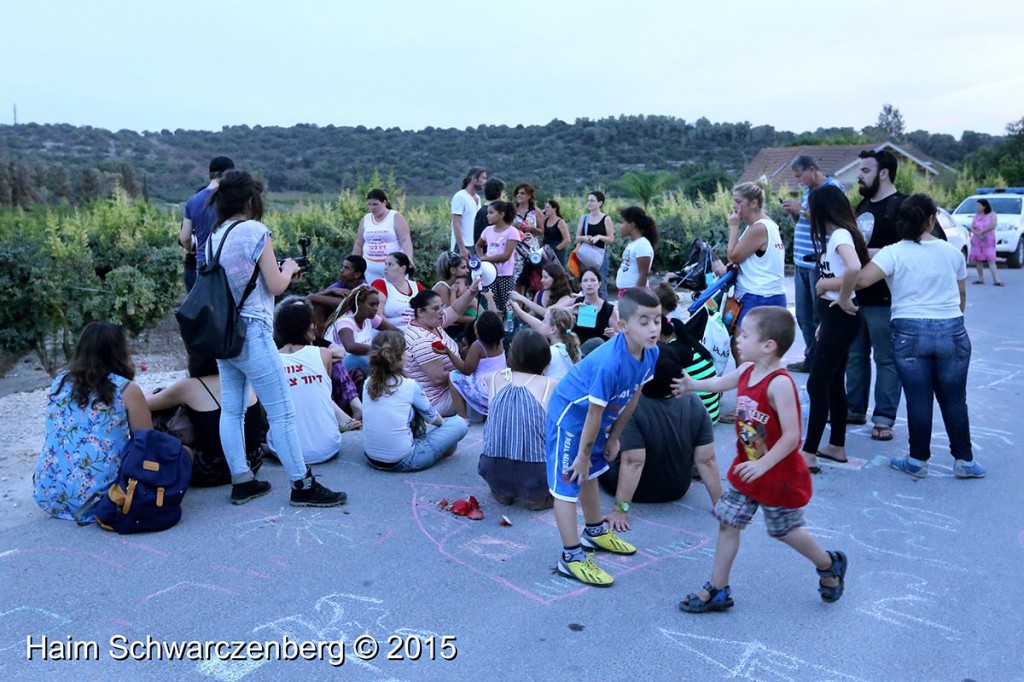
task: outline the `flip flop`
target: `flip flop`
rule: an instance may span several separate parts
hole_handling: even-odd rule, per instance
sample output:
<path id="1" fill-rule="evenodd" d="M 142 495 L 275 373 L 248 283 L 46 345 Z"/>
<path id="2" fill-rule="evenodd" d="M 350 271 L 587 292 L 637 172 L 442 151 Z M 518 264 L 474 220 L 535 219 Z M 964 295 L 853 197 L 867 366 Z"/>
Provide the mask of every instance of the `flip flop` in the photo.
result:
<path id="1" fill-rule="evenodd" d="M 984 283 L 984 282 L 980 280 L 976 280 L 972 282 L 972 284 L 977 285 L 983 285 Z"/>
<path id="2" fill-rule="evenodd" d="M 1001 282 L 996 282 L 992 285 L 994 286 L 999 287 L 1005 287 L 1005 283 L 1000 281 Z"/>
<path id="3" fill-rule="evenodd" d="M 819 451 L 815 454 L 819 458 L 823 458 L 837 463 L 844 464 L 849 463 L 849 459 L 839 459 L 835 457 L 824 452 Z"/>
<path id="4" fill-rule="evenodd" d="M 891 427 L 880 425 L 875 425 L 872 430 L 871 439 L 878 441 L 893 441 L 894 435 Z"/>

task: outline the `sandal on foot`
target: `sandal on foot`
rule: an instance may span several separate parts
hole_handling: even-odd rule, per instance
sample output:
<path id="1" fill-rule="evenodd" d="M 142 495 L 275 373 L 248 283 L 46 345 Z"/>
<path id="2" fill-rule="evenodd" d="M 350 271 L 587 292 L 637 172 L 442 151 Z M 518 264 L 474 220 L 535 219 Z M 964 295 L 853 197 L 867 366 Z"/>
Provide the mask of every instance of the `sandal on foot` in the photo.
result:
<path id="1" fill-rule="evenodd" d="M 833 603 L 839 600 L 843 594 L 844 590 L 844 580 L 848 565 L 848 560 L 846 556 L 842 551 L 827 551 L 832 560 L 832 565 L 828 569 L 816 571 L 820 578 L 838 578 L 838 585 L 830 586 L 825 585 L 819 581 L 819 593 L 823 601 L 827 603 Z"/>
<path id="2" fill-rule="evenodd" d="M 695 593 L 688 594 L 679 604 L 681 611 L 692 613 L 719 612 L 732 607 L 734 603 L 731 597 L 731 590 L 728 585 L 720 589 L 713 588 L 710 582 L 706 582 L 702 588 L 710 594 L 708 601 L 703 600 Z"/>
<path id="3" fill-rule="evenodd" d="M 878 441 L 889 441 L 893 440 L 894 435 L 891 427 L 883 425 L 875 425 L 872 430 L 871 439 Z"/>
<path id="4" fill-rule="evenodd" d="M 984 281 L 980 280 L 975 280 L 971 283 L 974 285 L 983 285 L 984 283 Z"/>
<path id="5" fill-rule="evenodd" d="M 1001 281 L 997 282 L 995 282 L 994 281 L 993 286 L 1000 287 L 1005 287 L 1005 283 Z"/>
<path id="6" fill-rule="evenodd" d="M 823 458 L 830 461 L 842 464 L 850 463 L 848 459 L 839 459 L 839 458 L 822 451 L 818 451 L 815 455 L 819 458 Z"/>

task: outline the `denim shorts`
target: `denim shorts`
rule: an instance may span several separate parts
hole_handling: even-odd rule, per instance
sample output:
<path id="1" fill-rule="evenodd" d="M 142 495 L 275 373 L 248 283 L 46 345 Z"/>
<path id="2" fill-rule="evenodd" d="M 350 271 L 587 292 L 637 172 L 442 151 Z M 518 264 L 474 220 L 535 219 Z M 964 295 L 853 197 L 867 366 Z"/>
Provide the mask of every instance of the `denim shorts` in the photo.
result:
<path id="1" fill-rule="evenodd" d="M 742 306 L 738 317 L 736 321 L 736 326 L 738 327 L 747 313 L 757 307 L 772 306 L 787 307 L 787 300 L 785 294 L 779 294 L 767 296 L 756 295 L 748 292 L 744 294 L 741 300 Z"/>
<path id="2" fill-rule="evenodd" d="M 711 514 L 721 522 L 741 529 L 746 527 L 751 521 L 758 508 L 762 508 L 768 533 L 771 537 L 778 538 L 784 537 L 794 530 L 805 525 L 802 509 L 762 505 L 731 487 L 720 497 Z"/>

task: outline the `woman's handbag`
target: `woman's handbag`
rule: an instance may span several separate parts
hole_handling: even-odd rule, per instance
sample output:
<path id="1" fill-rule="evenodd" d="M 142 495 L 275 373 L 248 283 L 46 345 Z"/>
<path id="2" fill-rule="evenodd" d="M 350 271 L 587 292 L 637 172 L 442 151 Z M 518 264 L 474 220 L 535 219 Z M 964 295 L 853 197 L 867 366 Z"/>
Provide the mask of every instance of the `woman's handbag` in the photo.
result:
<path id="1" fill-rule="evenodd" d="M 605 254 L 605 249 L 602 249 L 592 244 L 586 243 L 580 243 L 575 250 L 579 262 L 583 269 L 592 268 L 600 268 L 604 260 Z"/>
<path id="2" fill-rule="evenodd" d="M 731 336 L 735 334 L 736 328 L 743 306 L 740 300 L 731 295 L 726 300 L 722 309 L 722 320 Z"/>

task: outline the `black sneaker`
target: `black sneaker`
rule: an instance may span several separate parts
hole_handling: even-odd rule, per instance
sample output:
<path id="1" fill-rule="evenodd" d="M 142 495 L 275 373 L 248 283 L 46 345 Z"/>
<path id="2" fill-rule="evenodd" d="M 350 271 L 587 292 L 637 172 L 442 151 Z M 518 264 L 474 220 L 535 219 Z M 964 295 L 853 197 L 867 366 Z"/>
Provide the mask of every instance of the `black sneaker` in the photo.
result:
<path id="1" fill-rule="evenodd" d="M 290 501 L 291 506 L 304 507 L 330 507 L 343 505 L 347 500 L 347 494 L 341 491 L 335 492 L 318 483 L 313 475 L 308 474 L 303 480 L 293 482 L 292 487 Z"/>
<path id="2" fill-rule="evenodd" d="M 269 482 L 253 479 L 244 483 L 233 485 L 230 499 L 232 504 L 237 505 L 244 504 L 268 493 L 271 489 L 271 485 Z"/>

